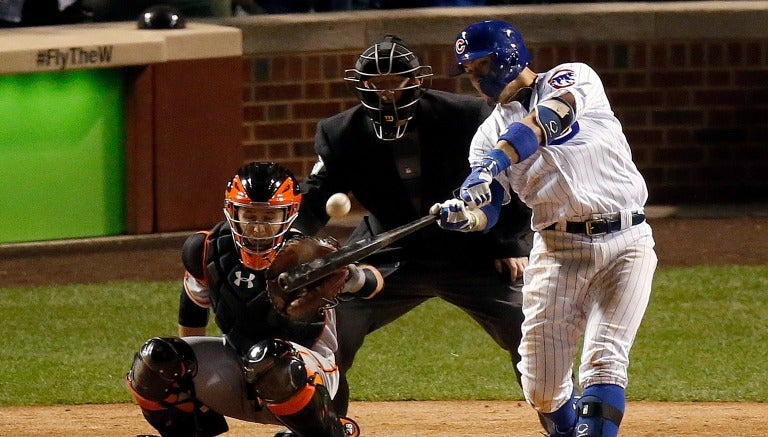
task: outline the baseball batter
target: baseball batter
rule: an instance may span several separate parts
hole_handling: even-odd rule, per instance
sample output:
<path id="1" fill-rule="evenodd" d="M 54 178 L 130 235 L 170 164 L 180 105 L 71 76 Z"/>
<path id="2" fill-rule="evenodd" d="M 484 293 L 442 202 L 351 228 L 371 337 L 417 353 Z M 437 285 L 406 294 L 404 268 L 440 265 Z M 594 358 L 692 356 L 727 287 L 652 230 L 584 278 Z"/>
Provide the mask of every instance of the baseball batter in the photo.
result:
<path id="1" fill-rule="evenodd" d="M 460 32 L 454 42 L 458 68 L 469 75 L 474 87 L 497 106 L 473 138 L 469 158 L 473 170 L 460 187 L 460 199 L 449 200 L 440 205 L 440 227 L 455 230 L 483 230 L 495 225 L 499 207 L 514 191 L 533 211 L 534 246 L 525 272 L 523 337 L 520 345 L 522 384 L 526 399 L 543 417 L 548 436 L 616 436 L 624 413 L 629 354 L 649 300 L 653 276 L 657 262 L 651 228 L 645 221 L 643 209 L 648 196 L 645 183 L 632 160 L 630 148 L 595 71 L 583 63 L 564 63 L 544 73 L 536 73 L 529 68 L 531 58 L 517 29 L 509 23 L 495 20 L 472 24 Z M 577 396 L 572 381 L 573 360 L 582 334 L 583 342 L 578 378 L 584 392 Z"/>

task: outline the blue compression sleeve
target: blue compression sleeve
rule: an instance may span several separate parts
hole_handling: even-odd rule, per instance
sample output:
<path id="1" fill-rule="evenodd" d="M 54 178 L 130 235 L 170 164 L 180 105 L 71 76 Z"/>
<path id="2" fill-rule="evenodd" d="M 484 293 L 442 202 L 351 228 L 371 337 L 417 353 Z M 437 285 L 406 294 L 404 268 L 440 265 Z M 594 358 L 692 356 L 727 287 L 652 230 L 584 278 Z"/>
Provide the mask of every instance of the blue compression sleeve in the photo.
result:
<path id="1" fill-rule="evenodd" d="M 504 197 L 504 190 L 499 181 L 493 180 L 490 186 L 492 196 L 490 203 L 480 208 L 485 214 L 487 219 L 487 223 L 484 232 L 486 232 L 492 228 L 498 221 Z"/>

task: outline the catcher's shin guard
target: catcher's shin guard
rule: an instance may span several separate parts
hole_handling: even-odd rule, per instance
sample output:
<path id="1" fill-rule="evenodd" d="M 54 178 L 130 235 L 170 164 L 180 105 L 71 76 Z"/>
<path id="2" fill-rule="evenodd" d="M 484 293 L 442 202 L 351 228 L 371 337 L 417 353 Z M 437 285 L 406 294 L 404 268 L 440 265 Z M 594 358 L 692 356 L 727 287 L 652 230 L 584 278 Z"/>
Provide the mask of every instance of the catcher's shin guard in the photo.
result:
<path id="1" fill-rule="evenodd" d="M 331 398 L 319 375 L 308 370 L 297 350 L 288 342 L 277 339 L 259 342 L 250 349 L 244 360 L 247 379 L 272 413 L 287 427 L 299 436 L 314 437 L 342 437 L 359 435 L 359 430 L 354 421 L 344 418 L 338 418 L 332 410 Z"/>
<path id="2" fill-rule="evenodd" d="M 193 350 L 187 343 L 178 338 L 155 337 L 147 341 L 136 355 L 131 370 L 127 373 L 126 382 L 128 387 L 148 423 L 160 432 L 163 437 L 188 436 L 215 436 L 227 431 L 228 427 L 223 416 L 211 410 L 203 412 L 195 399 L 192 378 L 196 373 L 197 363 Z"/>

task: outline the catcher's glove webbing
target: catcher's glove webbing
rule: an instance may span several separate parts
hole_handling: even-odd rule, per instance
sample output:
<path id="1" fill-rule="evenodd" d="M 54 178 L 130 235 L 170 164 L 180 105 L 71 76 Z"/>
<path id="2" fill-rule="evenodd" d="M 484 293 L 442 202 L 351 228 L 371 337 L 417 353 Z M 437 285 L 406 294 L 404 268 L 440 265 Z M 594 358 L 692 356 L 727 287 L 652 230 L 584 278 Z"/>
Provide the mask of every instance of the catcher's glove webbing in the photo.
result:
<path id="1" fill-rule="evenodd" d="M 267 293 L 272 304 L 279 313 L 288 318 L 295 321 L 310 321 L 317 320 L 324 310 L 337 304 L 337 297 L 344 287 L 349 274 L 348 267 L 342 268 L 303 288 L 292 291 L 286 293 L 277 283 L 279 275 L 287 270 L 300 264 L 306 263 L 324 255 L 338 250 L 338 243 L 332 239 L 324 239 L 313 237 L 297 237 L 287 241 L 278 252 L 274 260 L 266 272 L 267 286 Z"/>

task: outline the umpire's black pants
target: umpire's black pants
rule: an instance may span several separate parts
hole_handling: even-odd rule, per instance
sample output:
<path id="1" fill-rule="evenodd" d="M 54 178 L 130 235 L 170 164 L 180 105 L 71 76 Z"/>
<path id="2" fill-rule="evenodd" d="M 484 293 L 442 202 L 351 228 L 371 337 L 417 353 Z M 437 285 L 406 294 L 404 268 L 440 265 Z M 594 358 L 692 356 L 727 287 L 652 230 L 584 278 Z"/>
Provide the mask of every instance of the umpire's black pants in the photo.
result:
<path id="1" fill-rule="evenodd" d="M 502 275 L 495 271 L 493 260 L 474 261 L 444 261 L 427 260 L 407 262 L 385 279 L 384 289 L 370 300 L 355 299 L 341 303 L 336 309 L 339 346 L 336 357 L 341 373 L 340 387 L 333 401 L 338 414 L 346 415 L 349 401 L 349 388 L 345 374 L 352 366 L 356 354 L 362 345 L 366 335 L 388 324 L 430 298 L 438 297 L 460 308 L 481 325 L 497 344 L 510 353 L 516 376 L 520 382 L 517 367 L 520 357 L 517 350 L 521 339 L 522 309 L 522 279 L 511 284 L 507 275 Z"/>

